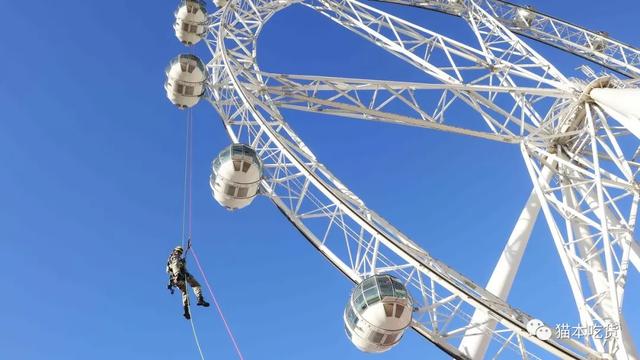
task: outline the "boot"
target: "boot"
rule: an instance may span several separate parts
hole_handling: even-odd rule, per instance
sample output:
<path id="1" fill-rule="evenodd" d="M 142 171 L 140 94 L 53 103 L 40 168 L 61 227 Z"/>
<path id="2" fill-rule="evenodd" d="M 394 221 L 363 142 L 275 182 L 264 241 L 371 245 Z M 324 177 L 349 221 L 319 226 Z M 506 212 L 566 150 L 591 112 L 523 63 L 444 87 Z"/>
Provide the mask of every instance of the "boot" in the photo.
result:
<path id="1" fill-rule="evenodd" d="M 187 320 L 191 319 L 189 308 L 186 304 L 183 308 L 184 309 L 184 313 L 183 315 Z"/>
<path id="2" fill-rule="evenodd" d="M 206 302 L 202 296 L 199 296 L 197 304 L 199 306 L 208 307 L 211 305 L 207 302 Z"/>

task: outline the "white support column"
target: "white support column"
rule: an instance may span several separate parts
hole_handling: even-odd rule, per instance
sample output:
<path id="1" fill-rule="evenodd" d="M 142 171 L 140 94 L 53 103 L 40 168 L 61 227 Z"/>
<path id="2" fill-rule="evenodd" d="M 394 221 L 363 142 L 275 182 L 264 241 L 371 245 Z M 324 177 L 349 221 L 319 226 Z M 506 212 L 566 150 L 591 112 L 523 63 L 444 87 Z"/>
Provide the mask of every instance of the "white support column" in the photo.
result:
<path id="1" fill-rule="evenodd" d="M 615 316 L 619 317 L 619 324 L 622 343 L 622 347 L 625 351 L 625 355 L 616 356 L 616 359 L 633 360 L 640 360 L 634 341 L 629 332 L 626 322 L 622 313 L 618 313 L 618 309 L 605 299 L 600 304 L 603 313 L 612 318 Z M 604 270 L 598 258 L 592 258 L 589 263 L 593 270 L 590 277 L 591 279 L 590 284 L 595 293 L 601 293 L 605 291 L 606 279 L 603 278 Z M 636 268 L 640 270 L 638 262 L 638 251 L 640 250 L 636 241 L 632 237 L 628 237 L 619 240 L 623 243 L 629 241 L 630 249 L 629 259 Z M 578 188 L 584 197 L 585 202 L 590 208 L 594 209 L 599 206 L 593 190 L 590 190 L 584 186 Z M 621 226 L 612 212 L 609 208 L 605 206 L 602 213 L 611 227 L 615 227 L 620 228 Z M 586 252 L 588 248 L 594 247 L 590 241 L 582 241 L 583 252 Z"/>
<path id="2" fill-rule="evenodd" d="M 636 240 L 632 240 L 630 250 L 630 255 L 629 259 L 636 269 L 636 271 L 640 272 L 640 246 Z"/>
<path id="3" fill-rule="evenodd" d="M 596 88 L 589 93 L 591 97 L 596 103 L 637 137 L 640 138 L 640 89 Z"/>
<path id="4" fill-rule="evenodd" d="M 534 189 L 531 194 L 517 221 L 505 247 L 495 267 L 486 289 L 503 300 L 507 300 L 520 264 L 541 207 L 540 201 Z M 476 310 L 470 322 L 471 328 L 467 330 L 459 346 L 461 351 L 473 359 L 479 359 L 483 358 L 491 339 L 492 331 L 497 324 L 484 311 Z M 542 182 L 549 183 L 553 173 L 549 168 L 544 168 L 540 177 Z"/>

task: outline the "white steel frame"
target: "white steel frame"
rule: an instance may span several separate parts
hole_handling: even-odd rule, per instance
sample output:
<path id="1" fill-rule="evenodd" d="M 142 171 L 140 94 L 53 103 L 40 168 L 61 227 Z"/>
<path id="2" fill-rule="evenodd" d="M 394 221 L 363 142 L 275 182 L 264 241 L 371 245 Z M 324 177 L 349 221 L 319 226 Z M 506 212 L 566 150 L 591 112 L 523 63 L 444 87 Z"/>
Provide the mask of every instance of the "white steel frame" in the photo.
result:
<path id="1" fill-rule="evenodd" d="M 518 5 L 502 0 L 477 0 L 476 3 L 513 32 L 531 38 L 592 61 L 624 75 L 635 78 L 640 77 L 640 50 L 634 47 L 611 38 L 607 33 L 601 31 L 595 32 L 542 13 L 531 7 Z M 465 10 L 464 1 L 458 0 L 374 0 L 379 1 L 419 7 L 458 16 L 465 16 Z"/>
<path id="2" fill-rule="evenodd" d="M 354 0 L 232 0 L 210 17 L 210 30 L 205 40 L 213 56 L 207 66 L 210 74 L 206 96 L 222 118 L 231 141 L 251 144 L 264 162 L 265 174 L 261 189 L 319 252 L 355 283 L 374 273 L 389 273 L 405 282 L 414 296 L 417 305 L 412 328 L 451 356 L 459 359 L 518 355 L 526 359 L 546 358 L 550 354 L 567 359 L 590 358 L 638 359 L 621 312 L 629 263 L 639 270 L 638 245 L 633 238 L 640 192 L 636 179 L 639 169 L 637 139 L 615 121 L 589 96 L 591 89 L 633 87 L 638 84 L 610 77 L 585 81 L 570 80 L 511 31 L 494 5 L 502 2 L 483 0 L 446 1 L 468 22 L 479 43 L 474 48 Z M 435 129 L 519 145 L 535 188 L 485 289 L 433 257 L 364 204 L 323 165 L 288 125 L 278 108 L 284 108 Z M 260 70 L 256 62 L 256 42 L 263 25 L 276 12 L 296 3 L 309 7 L 423 71 L 430 82 L 421 83 L 266 73 Z M 572 339 L 541 340 L 527 332 L 526 324 L 533 317 L 505 302 L 539 210 L 543 210 L 584 325 L 608 325 L 611 321 L 621 325 L 614 339 L 587 338 L 583 343 Z M 468 106 L 478 114 L 477 119 L 456 119 L 446 115 L 456 106 Z M 640 75 L 636 62 L 625 62 L 625 72 Z M 443 1 L 422 1 L 419 6 L 433 8 L 442 5 Z M 629 153 L 628 138 L 637 142 Z M 586 57 L 599 57 L 592 48 Z M 505 256 L 515 254 L 515 261 Z"/>

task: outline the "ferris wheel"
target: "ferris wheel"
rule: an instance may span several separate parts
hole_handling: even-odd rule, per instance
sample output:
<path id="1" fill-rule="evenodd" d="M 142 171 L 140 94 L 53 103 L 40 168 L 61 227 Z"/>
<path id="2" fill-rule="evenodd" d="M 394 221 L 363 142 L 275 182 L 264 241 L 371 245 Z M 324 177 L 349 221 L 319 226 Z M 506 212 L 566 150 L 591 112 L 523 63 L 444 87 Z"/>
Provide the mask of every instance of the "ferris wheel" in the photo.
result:
<path id="1" fill-rule="evenodd" d="M 409 326 L 450 356 L 459 359 L 499 358 L 640 359 L 622 312 L 628 271 L 640 271 L 640 247 L 634 237 L 640 193 L 637 177 L 640 167 L 640 50 L 610 38 L 606 33 L 593 32 L 528 8 L 497 0 L 392 0 L 388 2 L 443 12 L 464 18 L 478 42 L 471 44 L 462 43 L 356 0 L 216 0 L 217 11 L 209 13 L 201 0 L 183 0 L 176 11 L 175 35 L 187 46 L 203 41 L 212 55 L 206 63 L 193 55 L 179 55 L 167 68 L 166 96 L 180 108 L 190 108 L 204 97 L 221 117 L 232 144 L 213 160 L 210 183 L 214 198 L 229 210 L 248 206 L 258 194 L 270 198 L 280 211 L 323 256 L 356 285 L 344 311 L 345 333 L 361 351 L 383 352 L 397 344 Z M 477 284 L 430 254 L 371 209 L 327 169 L 289 126 L 280 108 L 433 129 L 510 144 L 522 154 L 533 188 L 486 286 Z M 256 42 L 264 24 L 277 12 L 295 4 L 308 7 L 419 69 L 425 76 L 425 82 L 414 82 L 270 73 L 261 70 L 256 62 Z M 512 306 L 506 301 L 535 222 L 541 211 L 546 222 L 572 292 L 581 325 L 609 329 L 612 335 L 606 338 L 592 334 L 581 339 L 560 337 L 534 316 Z M 525 42 L 518 34 L 556 47 L 613 71 L 600 75 L 583 66 L 583 79 L 569 78 Z M 473 118 L 456 119 L 455 108 L 469 108 L 477 115 Z"/>

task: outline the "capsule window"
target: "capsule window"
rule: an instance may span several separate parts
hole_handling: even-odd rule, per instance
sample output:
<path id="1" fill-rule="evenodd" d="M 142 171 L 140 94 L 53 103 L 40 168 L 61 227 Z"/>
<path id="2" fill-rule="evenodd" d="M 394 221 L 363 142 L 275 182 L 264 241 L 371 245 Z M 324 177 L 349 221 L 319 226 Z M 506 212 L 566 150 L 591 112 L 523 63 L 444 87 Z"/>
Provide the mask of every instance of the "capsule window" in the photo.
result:
<path id="1" fill-rule="evenodd" d="M 244 154 L 248 157 L 253 158 L 251 159 L 255 159 L 257 158 L 257 154 L 256 153 L 253 149 L 249 147 L 245 147 L 244 152 Z"/>
<path id="2" fill-rule="evenodd" d="M 364 293 L 368 305 L 372 305 L 374 303 L 378 302 L 380 299 L 377 288 L 374 287 L 367 290 Z"/>
<path id="3" fill-rule="evenodd" d="M 180 67 L 182 72 L 186 72 L 187 70 L 187 64 L 184 62 L 180 62 Z"/>
<path id="4" fill-rule="evenodd" d="M 251 167 L 251 163 L 245 162 L 243 162 L 242 165 L 242 172 L 246 173 L 249 169 Z"/>
<path id="5" fill-rule="evenodd" d="M 191 63 L 189 64 L 188 65 L 187 70 L 190 74 L 191 73 L 195 70 L 195 65 Z"/>
<path id="6" fill-rule="evenodd" d="M 351 307 L 349 307 L 347 311 L 347 319 L 348 323 L 353 325 L 354 326 L 357 324 L 358 320 L 358 319 L 355 313 Z"/>
<path id="7" fill-rule="evenodd" d="M 405 288 L 401 283 L 394 279 L 392 279 L 395 295 L 396 297 L 403 298 L 407 297 L 406 289 Z"/>
<path id="8" fill-rule="evenodd" d="M 232 185 L 227 185 L 226 190 L 225 188 L 225 193 L 230 196 L 234 196 L 235 195 L 236 187 Z"/>
<path id="9" fill-rule="evenodd" d="M 366 302 L 361 303 L 363 304 L 359 304 L 359 311 L 361 312 L 365 310 L 368 306 Z"/>
<path id="10" fill-rule="evenodd" d="M 370 341 L 374 343 L 379 344 L 382 342 L 382 338 L 383 338 L 385 334 L 374 331 L 370 334 L 369 339 Z"/>
<path id="11" fill-rule="evenodd" d="M 189 31 L 193 33 L 196 33 L 197 31 L 197 25 L 190 25 L 190 29 Z"/>
<path id="12" fill-rule="evenodd" d="M 238 197 L 242 198 L 247 196 L 248 190 L 248 188 L 246 187 L 239 187 L 238 190 L 237 197 Z"/>
<path id="13" fill-rule="evenodd" d="M 396 305 L 396 311 L 395 316 L 396 318 L 400 318 L 402 315 L 404 311 L 404 306 L 397 304 Z"/>
<path id="14" fill-rule="evenodd" d="M 388 317 L 392 317 L 393 315 L 394 305 L 392 304 L 384 304 L 385 315 Z"/>
<path id="15" fill-rule="evenodd" d="M 229 159 L 231 157 L 230 150 L 229 148 L 228 148 L 224 150 L 224 152 L 220 155 L 221 159 L 222 164 L 223 163 Z"/>
<path id="16" fill-rule="evenodd" d="M 192 86 L 185 86 L 185 95 L 192 96 L 194 93 L 194 87 Z"/>
<path id="17" fill-rule="evenodd" d="M 365 290 L 376 286 L 376 284 L 375 277 L 371 277 L 366 279 L 362 282 L 362 289 Z"/>
<path id="18" fill-rule="evenodd" d="M 240 171 L 241 167 L 241 161 L 237 160 L 235 160 L 233 161 L 234 171 Z"/>
<path id="19" fill-rule="evenodd" d="M 345 324 L 345 331 L 347 336 L 351 341 L 352 337 L 352 334 L 348 327 Z"/>
<path id="20" fill-rule="evenodd" d="M 394 344 L 396 339 L 397 339 L 397 334 L 387 334 L 385 339 L 383 343 L 383 345 L 390 345 Z"/>
<path id="21" fill-rule="evenodd" d="M 378 278 L 378 285 L 380 289 L 381 297 L 383 298 L 387 296 L 394 296 L 393 287 L 390 278 L 385 276 L 386 277 L 382 277 Z"/>
<path id="22" fill-rule="evenodd" d="M 232 154 L 235 156 L 244 154 L 243 153 L 243 146 L 241 145 L 234 145 L 232 148 Z"/>
<path id="23" fill-rule="evenodd" d="M 184 85 L 180 84 L 177 84 L 176 90 L 178 92 L 176 93 L 183 94 L 184 90 Z"/>

